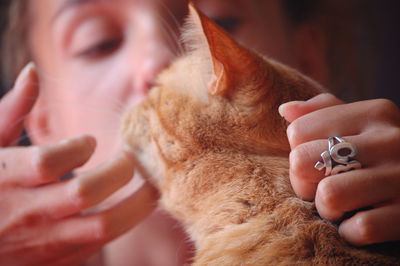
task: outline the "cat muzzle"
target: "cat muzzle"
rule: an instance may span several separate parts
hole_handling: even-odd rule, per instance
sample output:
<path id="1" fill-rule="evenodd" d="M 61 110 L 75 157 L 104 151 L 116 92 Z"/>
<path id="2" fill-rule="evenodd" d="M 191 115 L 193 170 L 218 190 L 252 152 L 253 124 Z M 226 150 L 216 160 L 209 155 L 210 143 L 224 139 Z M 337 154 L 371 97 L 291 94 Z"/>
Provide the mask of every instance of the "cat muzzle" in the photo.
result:
<path id="1" fill-rule="evenodd" d="M 341 173 L 361 168 L 361 163 L 354 159 L 357 154 L 357 149 L 353 144 L 346 141 L 342 138 L 337 136 L 333 136 L 328 139 L 328 143 L 329 147 L 328 150 L 321 153 L 322 161 L 318 161 L 314 166 L 317 170 L 322 171 L 325 167 L 325 176 L 335 175 Z"/>

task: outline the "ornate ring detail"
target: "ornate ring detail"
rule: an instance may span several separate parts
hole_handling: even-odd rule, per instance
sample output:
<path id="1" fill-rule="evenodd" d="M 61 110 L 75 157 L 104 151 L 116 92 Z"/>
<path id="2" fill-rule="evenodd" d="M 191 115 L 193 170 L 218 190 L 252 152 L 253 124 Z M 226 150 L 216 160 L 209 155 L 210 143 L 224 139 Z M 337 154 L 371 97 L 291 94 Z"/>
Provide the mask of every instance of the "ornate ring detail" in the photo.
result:
<path id="1" fill-rule="evenodd" d="M 346 142 L 343 138 L 336 136 L 328 138 L 329 149 L 321 154 L 322 160 L 317 162 L 314 167 L 320 171 L 325 168 L 325 176 L 335 175 L 344 172 L 361 168 L 361 163 L 353 159 L 357 154 L 357 149 L 352 143 Z"/>

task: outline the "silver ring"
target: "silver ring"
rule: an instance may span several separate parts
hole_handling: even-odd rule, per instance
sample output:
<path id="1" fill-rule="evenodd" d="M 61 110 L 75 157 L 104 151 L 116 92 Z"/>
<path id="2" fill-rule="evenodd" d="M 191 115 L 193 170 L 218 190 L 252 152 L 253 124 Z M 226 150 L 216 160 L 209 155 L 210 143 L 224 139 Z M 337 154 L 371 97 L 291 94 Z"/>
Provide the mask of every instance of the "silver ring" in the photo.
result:
<path id="1" fill-rule="evenodd" d="M 361 168 L 361 163 L 354 159 L 357 154 L 357 150 L 355 146 L 351 143 L 347 142 L 342 138 L 337 136 L 333 136 L 328 139 L 328 143 L 329 147 L 328 150 L 321 153 L 322 161 L 318 161 L 313 167 L 320 171 L 325 168 L 325 176 L 335 175 L 344 172 Z"/>

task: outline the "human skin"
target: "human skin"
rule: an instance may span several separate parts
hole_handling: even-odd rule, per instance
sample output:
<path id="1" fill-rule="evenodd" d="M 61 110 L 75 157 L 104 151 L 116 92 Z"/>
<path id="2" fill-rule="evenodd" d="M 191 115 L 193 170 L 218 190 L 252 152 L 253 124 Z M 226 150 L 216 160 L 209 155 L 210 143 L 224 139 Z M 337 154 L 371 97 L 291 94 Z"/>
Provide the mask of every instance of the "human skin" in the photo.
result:
<path id="1" fill-rule="evenodd" d="M 38 67 L 42 93 L 28 121 L 28 129 L 35 144 L 45 144 L 84 133 L 94 136 L 97 141 L 96 151 L 88 162 L 81 169 L 90 169 L 108 158 L 113 153 L 112 149 L 119 150 L 119 119 L 124 110 L 138 103 L 144 98 L 158 71 L 170 61 L 174 54 L 165 37 L 174 38 L 173 33 L 166 36 L 161 35 L 165 27 L 157 20 L 164 11 L 162 7 L 153 5 L 158 1 L 133 1 L 129 0 L 111 1 L 94 1 L 77 5 L 59 13 L 59 7 L 63 1 L 45 0 L 31 6 L 33 19 L 31 43 L 33 58 Z M 175 250 L 186 250 L 186 241 L 171 241 L 167 244 L 161 244 L 167 239 L 174 239 L 171 235 L 155 230 L 159 228 L 168 228 L 168 222 L 159 222 L 160 218 L 155 216 L 107 247 L 106 260 L 117 265 L 119 261 L 132 261 L 140 265 L 144 261 L 154 259 L 152 249 L 160 251 L 169 246 L 174 247 L 160 253 L 171 253 L 160 257 L 162 261 L 175 261 Z M 223 17 L 227 16 L 216 11 L 230 7 L 228 14 L 240 8 L 242 12 L 240 26 L 232 33 L 246 41 L 247 45 L 253 46 L 259 43 L 253 36 L 264 28 L 260 22 L 264 17 L 253 3 L 249 5 L 246 1 L 231 1 L 232 5 L 227 5 L 227 1 L 215 2 L 198 1 L 199 6 L 213 16 Z M 296 62 L 286 51 L 291 51 L 289 36 L 285 32 L 281 9 L 272 1 L 266 1 L 270 3 L 263 8 L 270 14 L 268 23 L 273 25 L 263 39 L 259 48 L 292 65 Z M 185 15 L 187 1 L 164 1 L 178 21 Z M 135 182 L 131 182 L 114 196 L 114 200 L 124 197 L 136 189 Z M 134 250 L 145 249 L 141 252 L 120 252 L 130 246 Z M 98 49 L 105 43 L 118 44 L 106 46 L 108 49 Z M 152 243 L 146 244 L 148 239 L 156 239 Z M 180 235 L 179 231 L 174 229 L 173 234 Z M 169 19 L 166 13 L 163 18 Z M 170 26 L 175 26 L 172 20 Z M 149 23 L 144 26 L 143 21 Z"/>
<path id="2" fill-rule="evenodd" d="M 332 221 L 339 221 L 347 212 L 358 211 L 355 215 L 341 222 L 339 226 L 339 232 L 341 236 L 354 245 L 360 246 L 369 244 L 400 240 L 400 230 L 398 226 L 400 220 L 400 110 L 393 102 L 383 99 L 377 99 L 346 104 L 331 94 L 322 94 L 305 102 L 291 102 L 280 107 L 280 112 L 290 124 L 287 131 L 288 137 L 292 150 L 290 156 L 290 175 L 292 186 L 299 197 L 308 200 L 315 200 L 317 210 L 322 217 Z M 331 136 L 341 136 L 347 141 L 352 143 L 357 147 L 358 153 L 355 158 L 362 164 L 362 169 L 347 172 L 327 177 L 313 167 L 316 162 L 321 160 L 320 154 L 328 148 L 327 139 Z"/>
<path id="3" fill-rule="evenodd" d="M 37 66 L 41 92 L 38 97 L 32 86 L 23 86 L 22 93 L 17 95 L 21 105 L 7 99 L 2 100 L 4 113 L 21 115 L 9 117 L 9 121 L 17 121 L 29 112 L 32 102 L 23 102 L 24 97 L 38 98 L 37 103 L 29 114 L 26 125 L 34 144 L 43 146 L 31 148 L 42 154 L 52 146 L 61 160 L 44 171 L 57 172 L 44 182 L 33 182 L 23 194 L 15 192 L 16 187 L 7 185 L 8 193 L 13 196 L 8 199 L 0 198 L 0 203 L 9 203 L 14 199 L 14 205 L 31 195 L 38 200 L 37 207 L 25 215 L 40 214 L 48 206 L 42 202 L 54 202 L 67 192 L 63 192 L 87 176 L 95 184 L 110 184 L 103 180 L 111 177 L 117 179 L 122 186 L 129 179 L 124 173 L 132 171 L 132 165 L 122 154 L 107 170 L 98 166 L 116 155 L 121 148 L 118 135 L 119 119 L 124 110 L 138 103 L 144 98 L 156 75 L 173 57 L 176 53 L 167 36 L 162 34 L 165 28 L 159 20 L 160 15 L 171 22 L 172 32 L 177 31 L 171 18 L 155 1 L 119 0 L 81 3 L 59 11 L 65 0 L 30 1 L 32 21 L 29 41 L 33 58 Z M 398 130 L 397 116 L 374 116 L 372 112 L 365 112 L 363 117 L 338 116 L 337 110 L 325 109 L 341 102 L 334 100 L 319 104 L 287 105 L 281 111 L 291 124 L 289 128 L 289 141 L 293 149 L 291 156 L 291 180 L 296 193 L 304 199 L 311 200 L 316 196 L 317 207 L 323 217 L 336 220 L 343 214 L 340 190 L 335 183 L 346 184 L 338 175 L 323 179 L 319 172 L 311 168 L 319 158 L 319 154 L 326 148 L 326 138 L 332 134 L 347 137 L 346 131 L 339 131 L 346 120 L 355 126 L 363 121 L 376 121 L 370 125 L 379 132 L 389 125 L 390 132 Z M 260 8 L 252 1 L 197 0 L 197 5 L 213 18 L 228 17 L 239 18 L 239 24 L 230 32 L 245 44 L 296 68 L 324 84 L 327 80 L 326 61 L 324 55 L 323 35 L 308 23 L 292 31 L 284 22 L 283 13 L 277 1 L 264 1 Z M 136 218 L 122 219 L 117 215 L 121 210 L 109 216 L 107 226 L 101 225 L 107 212 L 97 215 L 102 234 L 95 234 L 105 237 L 78 244 L 87 247 L 87 252 L 76 253 L 77 244 L 59 245 L 57 252 L 42 254 L 32 250 L 31 257 L 37 258 L 37 262 L 66 258 L 73 262 L 84 261 L 86 257 L 110 240 L 132 227 L 147 214 L 153 210 L 156 193 L 145 184 L 137 193 L 143 197 L 140 202 L 134 200 L 138 194 L 134 194 L 122 203 L 123 211 Z M 156 250 L 162 252 L 161 259 L 174 265 L 176 258 L 174 250 L 185 250 L 180 241 L 164 243 L 160 240 L 171 238 L 171 234 L 160 233 L 170 231 L 169 222 L 159 224 L 158 216 L 147 221 L 109 246 L 109 263 L 149 260 Z M 371 220 L 364 220 L 362 229 L 367 232 L 368 239 L 361 237 L 366 234 L 355 229 L 350 219 L 341 224 L 340 231 L 344 237 L 354 244 L 363 244 L 391 240 L 388 235 L 400 238 L 395 228 L 387 226 L 384 234 L 371 230 Z M 399 140 L 394 133 L 391 144 L 386 143 L 380 157 L 373 156 L 382 167 L 390 157 L 392 174 L 388 177 L 398 192 L 398 154 Z M 4 148 L 1 155 L 8 160 L 17 161 L 23 158 L 34 161 L 30 148 Z M 82 233 L 86 219 L 78 211 L 90 207 L 86 205 L 72 213 L 76 223 L 65 225 L 65 230 L 77 236 Z M 19 230 L 26 230 L 36 237 L 44 230 L 43 224 L 37 223 L 30 227 L 18 220 L 3 220 L 7 228 L 20 224 Z M 185 15 L 186 1 L 170 0 L 165 1 L 178 21 Z M 95 197 L 89 205 L 96 205 L 115 189 L 106 194 L 87 189 L 79 189 L 85 192 L 77 195 L 77 200 Z M 73 180 L 58 184 L 61 190 L 52 191 L 58 176 L 62 175 L 60 169 L 74 170 L 77 175 Z M 372 142 L 376 147 L 380 147 L 380 139 L 369 139 L 358 141 L 350 137 L 359 149 L 359 154 L 371 154 L 362 144 Z M 49 219 L 46 229 L 67 221 L 54 207 L 48 215 L 59 219 Z M 356 173 L 369 175 L 377 191 L 386 192 L 378 175 L 357 171 L 345 174 L 352 176 Z M 138 185 L 131 181 L 113 202 L 131 195 Z M 56 142 L 73 137 L 88 133 L 96 138 L 97 144 L 95 153 L 91 149 L 92 137 L 86 136 L 63 142 L 61 150 Z M 66 165 L 72 155 L 62 149 L 71 149 L 77 154 L 87 155 L 72 165 Z M 378 106 L 362 102 L 350 108 L 364 111 Z M 333 116 L 335 120 L 334 132 L 328 130 L 323 121 Z M 19 134 L 15 132 L 3 138 L 2 147 L 7 146 Z M 392 214 L 398 224 L 398 204 L 387 213 L 386 217 Z M 348 191 L 358 191 L 361 186 L 357 183 L 347 185 Z M 364 168 L 369 169 L 375 163 L 367 164 L 368 159 L 360 158 Z M 303 128 L 315 129 L 308 138 L 304 137 Z M 22 168 L 18 165 L 19 173 L 32 173 L 32 168 Z M 110 236 L 114 228 L 126 228 L 123 232 Z M 35 82 L 36 74 L 30 69 L 28 80 Z M 304 152 L 313 152 L 308 158 L 298 151 L 302 145 Z M 141 247 L 148 252 L 147 256 L 134 250 Z M 311 115 L 314 119 L 311 128 L 306 118 Z M 7 180 L 14 180 L 20 176 L 8 174 Z M 371 191 L 365 188 L 359 194 L 371 195 Z M 15 209 L 8 207 L 9 216 L 15 215 Z M 351 205 L 357 197 L 345 199 Z M 364 200 L 357 207 L 372 204 Z M 398 113 L 397 108 L 391 108 L 394 114 Z M 43 179 L 40 174 L 31 178 Z M 160 232 L 154 228 L 165 226 Z M 160 251 L 159 246 L 170 247 Z M 184 256 L 176 262 L 183 263 Z M 7 132 L 5 125 L 0 132 Z M 335 195 L 329 199 L 323 195 Z M 15 245 L 17 253 L 21 246 Z M 68 200 L 63 200 L 63 204 L 68 205 Z M 0 253 L 3 259 L 8 254 Z M 391 198 L 398 199 L 398 193 Z M 335 108 L 351 107 L 342 105 Z M 175 34 L 168 33 L 170 39 Z M 125 248 L 132 247 L 132 251 Z"/>
<path id="4" fill-rule="evenodd" d="M 147 25 L 146 31 L 140 32 L 143 16 L 151 20 L 155 15 L 149 15 L 154 9 L 142 7 L 140 12 L 132 10 L 132 1 L 122 2 L 113 9 L 114 2 L 103 5 L 89 4 L 69 9 L 55 17 L 63 1 L 30 1 L 32 22 L 30 44 L 37 71 L 32 66 L 23 71 L 13 90 L 2 101 L 2 114 L 9 114 L 8 119 L 1 121 L 2 145 L 1 153 L 2 171 L 1 197 L 0 262 L 8 265 L 57 263 L 74 264 L 81 262 L 108 242 L 125 233 L 150 213 L 156 207 L 157 193 L 150 185 L 131 182 L 133 167 L 131 161 L 118 148 L 119 117 L 125 107 L 129 107 L 143 99 L 156 74 L 168 61 L 171 54 L 163 50 L 164 42 L 159 40 L 159 28 Z M 29 148 L 9 148 L 19 136 L 20 130 L 10 131 L 7 127 L 21 121 L 26 117 L 26 126 L 35 145 Z M 104 42 L 118 40 L 123 29 L 119 28 L 122 19 L 125 23 L 124 34 L 135 32 L 135 36 L 125 36 L 124 52 L 116 58 L 105 60 L 104 56 L 115 48 L 112 41 L 105 49 L 96 47 Z M 100 207 L 88 213 L 86 211 L 126 184 L 125 189 L 117 198 Z M 76 174 L 74 178 L 63 182 L 57 182 L 59 178 L 72 171 Z M 176 262 L 175 245 L 165 244 L 174 247 L 166 261 Z M 164 238 L 168 239 L 179 230 L 167 229 Z M 80 54 L 94 47 L 94 51 L 88 58 Z M 167 221 L 159 223 L 170 228 L 174 225 Z M 138 243 L 145 243 L 147 239 L 139 239 Z M 157 229 L 148 236 L 158 234 Z M 140 258 L 141 253 L 135 253 L 136 257 Z M 41 90 L 38 96 L 38 84 Z M 36 104 L 30 112 L 37 97 Z M 127 15 L 124 20 L 121 14 Z"/>
<path id="5" fill-rule="evenodd" d="M 154 200 L 158 193 L 150 186 L 145 184 L 135 193 L 117 205 L 102 211 L 84 214 L 80 212 L 96 205 L 132 179 L 133 166 L 130 159 L 123 153 L 95 169 L 78 174 L 72 179 L 58 183 L 59 178 L 85 163 L 93 153 L 96 143 L 93 137 L 86 135 L 64 140 L 55 144 L 27 147 L 13 147 L 20 135 L 23 127 L 23 118 L 31 109 L 38 95 L 38 82 L 35 68 L 31 65 L 22 71 L 13 89 L 0 101 L 0 110 L 5 115 L 0 121 L 0 177 L 0 217 L 0 265 L 74 265 L 84 261 L 103 245 L 127 231 L 150 213 L 155 206 Z"/>

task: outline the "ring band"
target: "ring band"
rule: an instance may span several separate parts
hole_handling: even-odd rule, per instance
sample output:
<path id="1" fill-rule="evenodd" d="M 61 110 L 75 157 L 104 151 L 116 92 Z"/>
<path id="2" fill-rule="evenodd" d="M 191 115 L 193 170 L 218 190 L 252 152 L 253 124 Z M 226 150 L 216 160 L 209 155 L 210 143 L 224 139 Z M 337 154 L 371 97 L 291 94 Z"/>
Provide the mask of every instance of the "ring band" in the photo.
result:
<path id="1" fill-rule="evenodd" d="M 357 150 L 355 146 L 351 143 L 347 142 L 342 138 L 337 136 L 333 136 L 328 139 L 328 144 L 329 146 L 328 150 L 321 153 L 322 161 L 318 161 L 313 167 L 320 171 L 325 168 L 325 176 L 335 175 L 341 173 L 361 168 L 361 163 L 353 159 L 357 154 Z"/>

